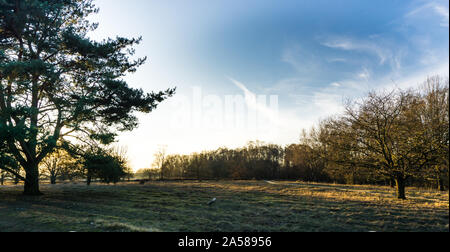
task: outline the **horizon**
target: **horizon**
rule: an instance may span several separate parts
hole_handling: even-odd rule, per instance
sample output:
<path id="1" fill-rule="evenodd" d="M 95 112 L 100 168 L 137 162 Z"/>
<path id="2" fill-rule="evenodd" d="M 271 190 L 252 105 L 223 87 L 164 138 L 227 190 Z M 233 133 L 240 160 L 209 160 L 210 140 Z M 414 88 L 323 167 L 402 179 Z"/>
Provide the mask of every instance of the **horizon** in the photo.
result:
<path id="1" fill-rule="evenodd" d="M 89 36 L 95 40 L 119 36 L 144 38 L 136 50 L 136 57 L 148 57 L 147 63 L 125 78 L 130 85 L 148 92 L 177 87 L 176 95 L 164 102 L 153 112 L 148 115 L 138 114 L 140 125 L 136 130 L 121 134 L 117 145 L 126 147 L 133 171 L 152 166 L 153 155 L 161 145 L 167 146 L 167 154 L 186 154 L 225 147 L 230 148 L 243 147 L 247 142 L 258 140 L 283 146 L 298 142 L 302 129 L 308 130 L 322 119 L 343 112 L 343 100 L 360 98 L 372 90 L 416 87 L 432 75 L 448 76 L 449 58 L 449 13 L 448 1 L 369 2 L 349 1 L 344 5 L 334 2 L 319 1 L 311 2 L 284 1 L 275 5 L 270 1 L 223 1 L 219 2 L 201 1 L 187 3 L 182 1 L 166 2 L 134 0 L 126 3 L 115 0 L 94 1 L 100 12 L 89 19 L 99 23 L 99 28 Z"/>

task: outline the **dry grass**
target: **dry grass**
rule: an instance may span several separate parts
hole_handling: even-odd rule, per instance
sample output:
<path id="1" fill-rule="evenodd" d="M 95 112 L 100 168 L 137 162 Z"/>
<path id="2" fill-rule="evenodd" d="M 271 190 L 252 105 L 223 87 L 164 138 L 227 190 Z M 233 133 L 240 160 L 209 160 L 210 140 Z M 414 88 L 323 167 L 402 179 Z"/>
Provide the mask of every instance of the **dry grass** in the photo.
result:
<path id="1" fill-rule="evenodd" d="M 135 183 L 112 186 L 100 185 L 87 186 L 70 184 L 53 186 L 47 185 L 41 186 L 45 195 L 39 198 L 22 196 L 20 186 L 0 187 L 0 231 L 77 231 L 112 232 L 207 232 L 211 231 L 226 232 L 334 232 L 353 231 L 358 232 L 381 231 L 389 232 L 400 231 L 449 231 L 449 194 L 435 191 L 407 188 L 408 200 L 397 200 L 392 189 L 388 187 L 366 186 L 353 186 L 290 182 L 238 181 L 204 182 L 153 182 L 142 185 Z M 212 206 L 206 205 L 214 196 L 218 201 Z"/>

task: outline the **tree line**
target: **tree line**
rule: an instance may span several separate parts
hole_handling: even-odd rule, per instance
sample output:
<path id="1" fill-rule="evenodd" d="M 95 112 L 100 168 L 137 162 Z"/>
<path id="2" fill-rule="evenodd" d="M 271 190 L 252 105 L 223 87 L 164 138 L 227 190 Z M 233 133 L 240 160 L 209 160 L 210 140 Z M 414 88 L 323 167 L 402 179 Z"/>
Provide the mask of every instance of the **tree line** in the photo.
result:
<path id="1" fill-rule="evenodd" d="M 448 101 L 449 91 L 449 80 L 437 76 L 428 78 L 426 82 L 417 89 L 371 92 L 365 98 L 345 103 L 345 112 L 341 115 L 328 118 L 322 121 L 308 132 L 304 130 L 299 143 L 289 145 L 285 147 L 259 142 L 251 142 L 245 147 L 234 149 L 225 148 L 188 155 L 165 155 L 165 151 L 160 151 L 156 154 L 153 169 L 141 170 L 137 174 L 152 179 L 194 179 L 198 180 L 215 179 L 290 179 L 314 182 L 328 182 L 352 184 L 385 184 L 396 186 L 398 198 L 405 199 L 405 186 L 434 187 L 445 190 L 449 182 L 449 105 Z"/>
<path id="2" fill-rule="evenodd" d="M 109 184 L 118 182 L 127 179 L 131 179 L 134 175 L 127 158 L 127 152 L 125 148 L 113 147 L 88 147 L 84 146 L 83 152 L 75 153 L 73 151 L 68 151 L 62 148 L 57 149 L 45 158 L 39 166 L 39 181 L 47 181 L 51 184 L 57 184 L 57 182 L 76 182 L 85 181 L 88 186 L 91 182 L 96 181 Z M 21 181 L 18 176 L 25 176 L 24 172 L 17 163 L 12 169 L 15 170 L 16 174 L 11 173 L 4 170 L 0 170 L 0 185 L 4 185 L 8 181 L 12 181 L 15 185 Z"/>

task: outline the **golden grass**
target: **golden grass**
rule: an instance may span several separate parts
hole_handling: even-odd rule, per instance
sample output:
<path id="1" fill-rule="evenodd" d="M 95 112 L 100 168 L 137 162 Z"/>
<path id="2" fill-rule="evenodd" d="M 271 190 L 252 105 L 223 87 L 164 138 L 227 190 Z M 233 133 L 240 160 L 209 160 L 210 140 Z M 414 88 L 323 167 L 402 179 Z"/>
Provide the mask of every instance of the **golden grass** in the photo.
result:
<path id="1" fill-rule="evenodd" d="M 277 182 L 269 183 L 262 181 L 255 181 L 251 182 L 241 181 L 239 182 L 220 182 L 222 183 L 208 182 L 199 183 L 187 182 L 183 183 L 184 187 L 211 189 L 219 189 L 236 192 L 256 192 L 276 194 L 282 196 L 303 197 L 326 200 L 345 203 L 351 201 L 374 204 L 388 204 L 407 207 L 440 209 L 449 210 L 449 196 L 448 192 L 442 192 L 431 190 L 416 188 L 407 188 L 408 200 L 399 200 L 395 197 L 395 193 L 394 189 L 387 186 L 343 185 L 296 182 Z M 178 187 L 179 183 L 173 183 L 171 186 Z"/>
<path id="2" fill-rule="evenodd" d="M 399 231 L 449 231 L 449 194 L 436 191 L 413 188 L 407 188 L 407 200 L 396 200 L 393 188 L 374 186 L 355 186 L 292 182 L 238 181 L 187 181 L 183 182 L 152 182 L 142 185 L 135 183 L 126 183 L 108 186 L 95 184 L 89 187 L 82 184 L 43 185 L 42 190 L 45 195 L 38 198 L 26 197 L 21 194 L 22 187 L 16 186 L 0 187 L 0 231 L 66 231 L 125 232 L 207 232 L 211 231 L 226 232 L 283 232 L 378 231 L 394 232 Z M 217 198 L 217 202 L 211 206 L 206 205 L 213 198 Z"/>

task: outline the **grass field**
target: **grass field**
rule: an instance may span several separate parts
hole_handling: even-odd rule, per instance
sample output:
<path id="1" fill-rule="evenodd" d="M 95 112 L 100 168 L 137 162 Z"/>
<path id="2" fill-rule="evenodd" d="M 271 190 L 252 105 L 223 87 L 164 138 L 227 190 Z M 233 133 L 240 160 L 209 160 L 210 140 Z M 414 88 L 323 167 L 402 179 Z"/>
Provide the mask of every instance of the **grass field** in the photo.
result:
<path id="1" fill-rule="evenodd" d="M 339 232 L 346 231 L 365 232 L 376 231 L 380 232 L 403 231 L 449 231 L 449 193 L 412 188 L 407 189 L 408 200 L 403 201 L 395 199 L 393 189 L 388 187 L 366 186 L 352 186 L 287 182 L 243 181 L 199 182 L 189 182 L 150 182 L 144 185 L 136 183 L 126 183 L 115 185 L 92 185 L 88 187 L 82 184 L 41 185 L 41 189 L 45 196 L 35 197 L 22 196 L 22 186 L 0 186 L 0 231 L 29 231 L 86 232 L 204 232 L 215 231 L 222 232 Z M 218 201 L 211 206 L 207 204 L 214 196 Z"/>

